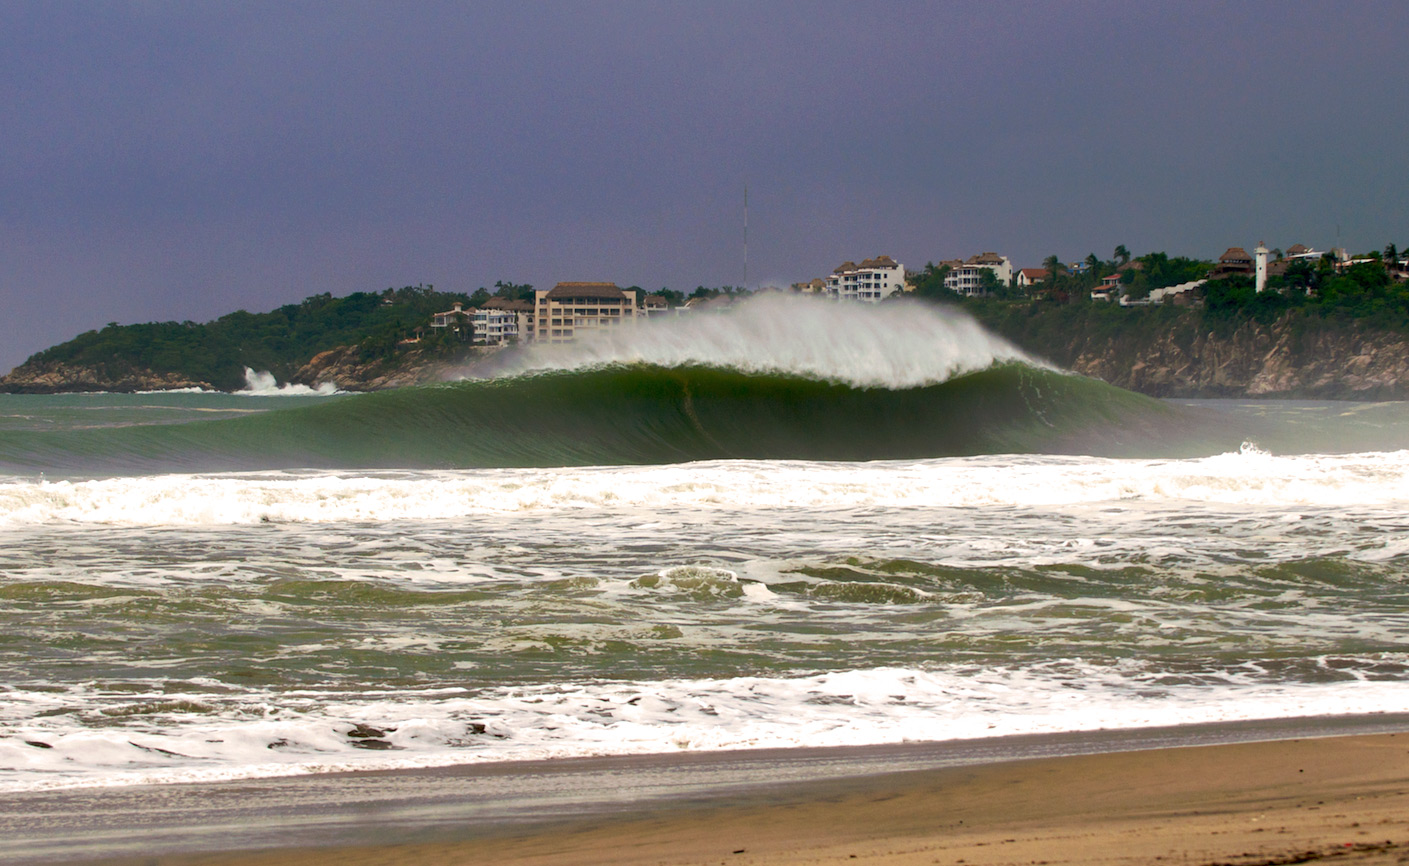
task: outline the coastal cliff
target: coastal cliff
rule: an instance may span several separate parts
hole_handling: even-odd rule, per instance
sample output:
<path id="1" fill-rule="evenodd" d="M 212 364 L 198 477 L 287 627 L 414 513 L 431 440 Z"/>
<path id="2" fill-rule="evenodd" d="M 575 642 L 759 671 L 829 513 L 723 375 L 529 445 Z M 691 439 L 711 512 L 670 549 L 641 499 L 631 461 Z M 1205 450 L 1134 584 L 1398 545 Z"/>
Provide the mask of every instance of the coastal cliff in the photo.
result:
<path id="1" fill-rule="evenodd" d="M 1133 311 L 1071 307 L 1039 314 L 1006 311 L 1000 316 L 977 311 L 980 322 L 1030 353 L 1065 368 L 1123 388 L 1156 397 L 1219 398 L 1237 397 L 1369 400 L 1409 399 L 1409 335 L 1393 330 L 1378 329 L 1361 320 L 1333 321 L 1293 312 L 1266 323 L 1250 319 L 1211 323 L 1196 310 L 1149 308 Z"/>
<path id="2" fill-rule="evenodd" d="M 450 355 L 415 347 L 402 350 L 394 355 L 368 359 L 358 346 L 343 346 L 317 354 L 293 374 L 291 382 L 313 387 L 330 382 L 341 390 L 354 391 L 380 390 L 442 381 L 450 371 L 497 351 L 499 347 L 467 347 Z"/>
<path id="3" fill-rule="evenodd" d="M 440 348 L 409 347 L 390 355 L 370 356 L 358 345 L 348 345 L 317 353 L 288 378 L 288 382 L 316 387 L 328 382 L 345 391 L 372 391 L 440 381 L 450 371 L 495 350 L 476 347 L 448 354 Z M 0 379 L 0 393 L 41 394 L 90 392 L 126 393 L 194 388 L 204 390 L 237 390 L 201 379 L 173 372 L 161 372 L 121 363 L 87 364 L 30 360 Z"/>
<path id="4" fill-rule="evenodd" d="M 1350 326 L 1345 328 L 1307 327 L 1307 323 L 1284 319 L 1268 325 L 1247 320 L 1225 336 L 1197 329 L 1191 334 L 1172 329 L 1143 346 L 1121 346 L 1118 339 L 1088 342 L 1072 359 L 1069 369 L 1140 393 L 1164 397 L 1248 397 L 1376 400 L 1409 398 L 1409 340 L 1402 335 Z"/>
<path id="5" fill-rule="evenodd" d="M 101 365 L 30 361 L 18 367 L 0 379 L 0 393 L 39 394 L 90 392 L 128 392 L 171 390 L 194 388 L 205 390 L 216 390 L 211 383 L 180 374 L 123 366 L 115 369 L 112 365 Z"/>

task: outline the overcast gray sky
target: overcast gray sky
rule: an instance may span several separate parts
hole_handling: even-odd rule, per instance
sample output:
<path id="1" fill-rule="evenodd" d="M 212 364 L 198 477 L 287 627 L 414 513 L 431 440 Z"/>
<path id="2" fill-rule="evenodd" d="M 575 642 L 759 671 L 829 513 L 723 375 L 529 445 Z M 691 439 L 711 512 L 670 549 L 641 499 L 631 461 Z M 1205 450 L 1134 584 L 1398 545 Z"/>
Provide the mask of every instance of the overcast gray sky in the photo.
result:
<path id="1" fill-rule="evenodd" d="M 507 279 L 541 286 L 581 279 L 680 289 L 742 282 L 742 189 L 749 184 L 749 286 L 819 277 L 844 260 L 888 253 L 909 266 L 996 249 L 1021 266 L 1129 249 L 1213 258 L 1230 245 L 1344 244 L 1356 251 L 1409 242 L 1409 58 L 1406 2 L 686 3 L 17 2 L 0 2 L 0 369 L 106 321 L 206 320 L 238 308 L 263 311 L 308 296 L 424 283 L 459 292 Z"/>

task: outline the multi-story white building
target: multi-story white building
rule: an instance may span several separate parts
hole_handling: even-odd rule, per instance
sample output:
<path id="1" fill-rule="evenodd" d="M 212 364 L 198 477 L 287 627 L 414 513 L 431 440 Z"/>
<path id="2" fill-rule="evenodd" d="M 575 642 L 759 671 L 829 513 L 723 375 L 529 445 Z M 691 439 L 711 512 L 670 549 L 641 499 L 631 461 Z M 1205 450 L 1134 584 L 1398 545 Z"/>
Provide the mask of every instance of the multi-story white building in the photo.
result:
<path id="1" fill-rule="evenodd" d="M 826 278 L 825 292 L 828 297 L 837 300 L 851 300 L 874 303 L 893 294 L 906 291 L 904 267 L 886 254 L 872 259 L 866 259 L 859 265 L 850 261 L 843 263 Z"/>
<path id="2" fill-rule="evenodd" d="M 493 345 L 518 342 L 528 335 L 535 307 L 527 301 L 493 298 L 471 314 L 472 342 Z"/>
<path id="3" fill-rule="evenodd" d="M 945 278 L 945 287 L 950 290 L 968 296 L 975 296 L 983 293 L 981 286 L 982 275 L 986 271 L 991 272 L 1000 286 L 1009 286 L 1013 275 L 1010 259 L 992 252 L 985 252 L 962 262 L 944 262 L 952 268 Z"/>
<path id="4" fill-rule="evenodd" d="M 624 290 L 609 282 L 560 282 L 552 290 L 535 290 L 534 319 L 531 332 L 533 341 L 540 343 L 569 343 L 590 335 L 636 325 L 638 316 L 644 317 L 635 290 Z"/>

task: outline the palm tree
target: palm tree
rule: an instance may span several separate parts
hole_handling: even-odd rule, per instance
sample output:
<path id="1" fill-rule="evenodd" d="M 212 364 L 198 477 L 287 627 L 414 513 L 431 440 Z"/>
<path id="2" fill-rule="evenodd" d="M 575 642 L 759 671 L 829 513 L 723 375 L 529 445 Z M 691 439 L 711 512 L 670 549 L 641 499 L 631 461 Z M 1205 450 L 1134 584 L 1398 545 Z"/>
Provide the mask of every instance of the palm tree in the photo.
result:
<path id="1" fill-rule="evenodd" d="M 1092 279 L 1097 281 L 1102 277 L 1101 270 L 1102 263 L 1093 252 L 1086 257 L 1085 262 L 1087 265 Z"/>
<path id="2" fill-rule="evenodd" d="M 1113 254 L 1116 258 L 1119 258 L 1122 265 L 1128 264 L 1131 258 L 1131 254 L 1124 244 L 1121 244 L 1116 247 Z"/>
<path id="3" fill-rule="evenodd" d="M 1054 254 L 1047 257 L 1043 262 L 1043 266 L 1047 270 L 1049 279 L 1055 280 L 1059 273 L 1062 266 L 1059 258 Z"/>

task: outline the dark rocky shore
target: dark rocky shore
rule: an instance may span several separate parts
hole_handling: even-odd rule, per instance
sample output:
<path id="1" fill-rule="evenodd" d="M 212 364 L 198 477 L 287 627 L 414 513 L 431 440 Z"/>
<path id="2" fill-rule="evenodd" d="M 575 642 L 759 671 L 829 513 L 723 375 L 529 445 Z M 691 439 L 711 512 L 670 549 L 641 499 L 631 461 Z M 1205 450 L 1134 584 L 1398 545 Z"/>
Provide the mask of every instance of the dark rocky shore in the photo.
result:
<path id="1" fill-rule="evenodd" d="M 1191 319 L 1151 335 L 1123 333 L 1108 337 L 1075 337 L 1068 345 L 1046 357 L 1065 368 L 1129 390 L 1157 397 L 1382 400 L 1409 399 L 1409 337 L 1392 331 L 1375 330 L 1352 323 L 1338 326 L 1283 317 L 1270 325 L 1248 320 L 1223 335 L 1202 329 Z"/>

